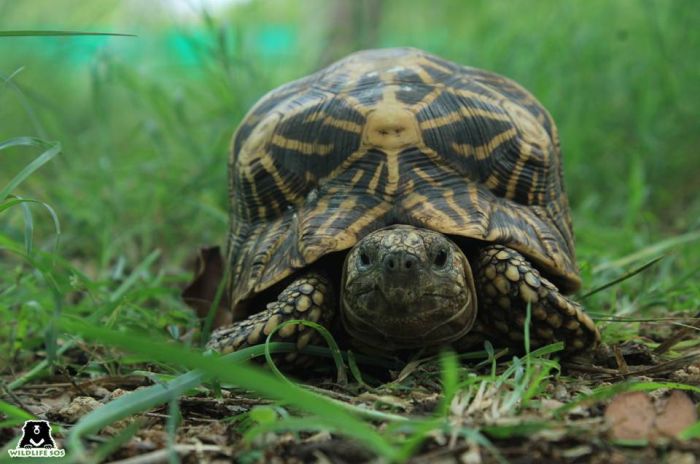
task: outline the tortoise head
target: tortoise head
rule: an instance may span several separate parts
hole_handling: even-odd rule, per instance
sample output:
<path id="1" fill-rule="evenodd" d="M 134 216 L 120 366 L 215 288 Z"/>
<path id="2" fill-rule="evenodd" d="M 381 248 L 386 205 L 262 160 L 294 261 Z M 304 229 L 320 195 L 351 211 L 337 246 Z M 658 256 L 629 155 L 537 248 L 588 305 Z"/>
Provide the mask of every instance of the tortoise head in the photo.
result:
<path id="1" fill-rule="evenodd" d="M 343 323 L 350 336 L 363 343 L 382 350 L 405 349 L 448 343 L 457 339 L 469 331 L 473 326 L 477 310 L 473 276 L 467 259 L 458 246 L 444 235 L 430 230 L 404 225 L 397 225 L 374 231 L 363 238 L 347 254 L 344 265 L 341 289 L 341 310 Z"/>

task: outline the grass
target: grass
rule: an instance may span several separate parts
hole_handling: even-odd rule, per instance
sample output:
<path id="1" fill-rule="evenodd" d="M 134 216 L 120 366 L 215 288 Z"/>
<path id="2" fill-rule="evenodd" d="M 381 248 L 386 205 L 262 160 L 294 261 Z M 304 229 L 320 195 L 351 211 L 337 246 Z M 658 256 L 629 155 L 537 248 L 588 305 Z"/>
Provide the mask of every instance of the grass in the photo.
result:
<path id="1" fill-rule="evenodd" d="M 699 94 L 699 9 L 690 1 L 549 2 L 447 1 L 439 9 L 417 2 L 385 1 L 376 34 L 334 40 L 335 25 L 308 21 L 312 11 L 334 16 L 326 2 L 253 2 L 214 14 L 200 13 L 192 19 L 170 18 L 161 10 L 133 16 L 115 2 L 110 9 L 62 1 L 70 16 L 57 22 L 38 4 L 0 3 L 5 29 L 111 31 L 139 36 L 0 37 L 0 261 L 0 335 L 0 442 L 12 447 L 17 425 L 35 414 L 26 403 L 28 387 L 46 382 L 76 382 L 136 376 L 156 383 L 121 398 L 89 414 L 59 428 L 71 458 L 99 462 L 121 449 L 153 419 L 145 412 L 162 404 L 168 443 L 173 444 L 192 416 L 176 398 L 224 398 L 221 385 L 236 385 L 235 395 L 274 400 L 227 416 L 241 443 L 234 453 L 241 460 L 262 458 L 273 437 L 306 438 L 310 432 L 332 431 L 355 439 L 384 459 L 400 461 L 450 445 L 466 453 L 477 448 L 494 461 L 506 461 L 509 439 L 558 430 L 581 437 L 571 411 L 600 404 L 623 390 L 684 388 L 697 393 L 697 385 L 659 379 L 601 386 L 563 375 L 553 346 L 516 359 L 486 346 L 483 353 L 416 360 L 385 385 L 359 357 L 344 353 L 350 372 L 348 381 L 305 390 L 251 366 L 200 354 L 199 323 L 179 299 L 179 289 L 189 278 L 189 261 L 200 244 L 223 244 L 227 228 L 226 153 L 231 131 L 255 100 L 272 87 L 301 76 L 346 53 L 371 35 L 376 46 L 414 45 L 459 62 L 500 72 L 524 84 L 550 109 L 559 126 L 584 287 L 578 296 L 600 325 L 606 343 L 634 340 L 655 348 L 664 329 L 700 308 L 700 201 L 697 195 Z M 562 384 L 570 394 L 557 409 L 545 409 Z M 697 337 L 672 348 L 669 359 L 697 346 Z M 97 430 L 126 418 L 128 424 L 110 437 Z M 687 440 L 699 437 L 697 425 L 683 432 Z"/>

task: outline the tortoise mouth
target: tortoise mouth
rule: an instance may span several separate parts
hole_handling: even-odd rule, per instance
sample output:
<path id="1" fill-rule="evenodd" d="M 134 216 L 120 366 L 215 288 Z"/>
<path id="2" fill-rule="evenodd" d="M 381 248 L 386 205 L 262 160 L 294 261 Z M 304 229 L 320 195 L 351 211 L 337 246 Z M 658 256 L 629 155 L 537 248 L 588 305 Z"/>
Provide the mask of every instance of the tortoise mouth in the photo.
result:
<path id="1" fill-rule="evenodd" d="M 476 306 L 473 295 L 469 292 L 463 292 L 462 305 L 456 306 L 456 300 L 450 296 L 427 294 L 431 301 L 427 302 L 424 298 L 416 301 L 415 306 L 423 308 L 418 311 L 403 310 L 403 314 L 383 311 L 359 311 L 352 306 L 344 294 L 341 300 L 341 318 L 345 329 L 351 337 L 371 347 L 383 350 L 409 349 L 446 344 L 459 339 L 472 329 L 476 316 Z"/>

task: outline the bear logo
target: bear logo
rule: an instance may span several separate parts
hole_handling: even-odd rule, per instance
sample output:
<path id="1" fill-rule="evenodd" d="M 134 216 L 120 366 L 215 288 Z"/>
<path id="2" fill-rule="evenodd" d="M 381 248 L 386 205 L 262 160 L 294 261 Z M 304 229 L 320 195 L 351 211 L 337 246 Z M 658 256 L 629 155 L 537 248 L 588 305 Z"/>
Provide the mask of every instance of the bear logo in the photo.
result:
<path id="1" fill-rule="evenodd" d="M 51 435 L 51 428 L 48 421 L 44 420 L 27 420 L 22 428 L 23 434 L 19 444 L 17 448 L 40 449 L 52 449 L 56 447 L 55 443 Z"/>

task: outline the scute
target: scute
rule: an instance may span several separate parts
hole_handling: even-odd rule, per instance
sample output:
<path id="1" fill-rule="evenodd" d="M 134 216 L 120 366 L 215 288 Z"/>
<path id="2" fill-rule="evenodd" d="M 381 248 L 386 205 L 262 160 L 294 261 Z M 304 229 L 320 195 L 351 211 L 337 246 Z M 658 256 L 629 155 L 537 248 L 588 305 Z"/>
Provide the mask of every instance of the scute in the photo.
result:
<path id="1" fill-rule="evenodd" d="M 229 288 L 234 312 L 241 302 L 279 282 L 327 254 L 348 249 L 369 232 L 394 223 L 405 223 L 453 235 L 508 245 L 529 257 L 566 292 L 579 288 L 568 202 L 563 190 L 560 150 L 555 126 L 546 110 L 526 91 L 512 81 L 491 73 L 458 65 L 414 49 L 389 49 L 358 52 L 312 75 L 271 91 L 249 112 L 235 133 L 229 165 L 232 215 L 228 257 L 232 278 Z"/>

